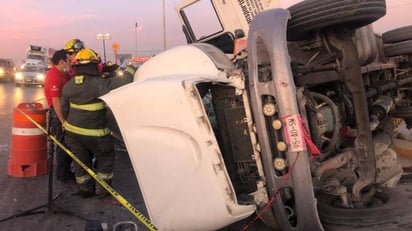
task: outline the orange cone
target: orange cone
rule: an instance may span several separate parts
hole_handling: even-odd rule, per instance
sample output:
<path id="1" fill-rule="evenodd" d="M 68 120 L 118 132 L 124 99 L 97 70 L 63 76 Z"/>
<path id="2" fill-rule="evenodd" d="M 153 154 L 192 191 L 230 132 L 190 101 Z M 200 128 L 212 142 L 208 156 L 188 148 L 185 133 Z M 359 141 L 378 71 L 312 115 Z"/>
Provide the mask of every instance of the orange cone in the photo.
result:
<path id="1" fill-rule="evenodd" d="M 31 118 L 42 126 L 46 127 L 46 111 L 40 103 L 21 103 L 14 109 L 10 154 L 8 162 L 8 167 L 7 174 L 11 176 L 20 177 L 32 177 L 47 174 L 47 136 L 34 124 L 19 111 L 16 109 L 19 109 L 25 113 Z"/>

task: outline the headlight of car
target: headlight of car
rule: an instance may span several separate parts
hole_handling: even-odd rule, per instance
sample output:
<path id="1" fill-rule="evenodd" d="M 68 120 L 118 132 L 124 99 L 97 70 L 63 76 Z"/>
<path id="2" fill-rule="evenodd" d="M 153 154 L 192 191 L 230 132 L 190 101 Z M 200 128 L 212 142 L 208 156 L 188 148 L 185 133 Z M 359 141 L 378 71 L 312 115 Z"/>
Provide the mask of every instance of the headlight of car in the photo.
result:
<path id="1" fill-rule="evenodd" d="M 21 72 L 17 72 L 15 75 L 15 79 L 18 80 L 24 79 L 23 78 L 23 74 Z"/>
<path id="2" fill-rule="evenodd" d="M 3 68 L 0 68 L 0 75 L 4 75 L 5 72 Z"/>
<path id="3" fill-rule="evenodd" d="M 42 73 L 38 73 L 36 76 L 37 81 L 44 81 L 45 77 L 46 76 Z"/>
<path id="4" fill-rule="evenodd" d="M 118 70 L 116 71 L 117 75 L 118 76 L 123 76 L 124 74 L 123 70 Z"/>

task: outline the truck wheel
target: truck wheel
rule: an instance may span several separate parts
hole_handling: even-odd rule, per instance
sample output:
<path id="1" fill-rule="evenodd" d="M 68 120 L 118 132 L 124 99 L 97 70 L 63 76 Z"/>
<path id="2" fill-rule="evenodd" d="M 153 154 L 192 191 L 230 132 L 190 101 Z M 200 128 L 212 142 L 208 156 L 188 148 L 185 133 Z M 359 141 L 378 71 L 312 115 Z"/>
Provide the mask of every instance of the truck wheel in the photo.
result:
<path id="1" fill-rule="evenodd" d="M 412 54 L 412 40 L 407 40 L 409 41 L 405 41 L 393 44 L 384 48 L 384 50 L 385 56 L 390 57 L 401 55 L 405 55 Z"/>
<path id="2" fill-rule="evenodd" d="M 402 27 L 388 31 L 382 34 L 382 39 L 384 43 L 396 43 L 412 39 L 412 25 L 408 26 Z"/>
<path id="3" fill-rule="evenodd" d="M 337 225 L 359 226 L 360 225 L 364 226 L 382 224 L 391 222 L 397 219 L 399 214 L 407 209 L 409 205 L 404 201 L 408 201 L 408 194 L 398 188 L 384 188 L 380 191 L 375 193 L 374 199 L 370 202 L 368 206 L 360 208 L 343 208 L 336 205 L 340 198 L 337 196 L 323 194 L 318 197 L 318 211 L 322 224 Z"/>
<path id="4" fill-rule="evenodd" d="M 291 14 L 291 18 L 288 23 L 288 33 L 287 31 L 288 40 L 292 41 L 305 39 L 313 32 L 317 30 L 333 26 L 340 26 L 355 29 L 372 23 L 386 14 L 386 7 L 385 0 L 371 0 L 367 1 L 355 0 L 344 0 L 340 1 L 332 0 L 305 0 L 288 8 Z"/>

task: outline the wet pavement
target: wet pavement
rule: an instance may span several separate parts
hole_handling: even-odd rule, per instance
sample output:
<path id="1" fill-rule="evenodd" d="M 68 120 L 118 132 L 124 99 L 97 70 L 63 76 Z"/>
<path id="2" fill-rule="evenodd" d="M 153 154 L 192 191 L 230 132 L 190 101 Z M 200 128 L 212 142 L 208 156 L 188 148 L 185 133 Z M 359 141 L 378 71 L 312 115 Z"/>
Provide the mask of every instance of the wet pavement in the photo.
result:
<path id="1" fill-rule="evenodd" d="M 116 200 L 110 196 L 102 199 L 94 198 L 83 198 L 71 195 L 78 190 L 74 181 L 64 183 L 57 181 L 53 181 L 53 195 L 52 200 L 49 200 L 49 179 L 48 175 L 33 177 L 21 178 L 6 176 L 5 171 L 1 171 L 0 180 L 1 189 L 0 212 L 0 220 L 10 217 L 10 220 L 0 222 L 0 230 L 85 230 L 86 224 L 91 220 L 97 220 L 112 227 L 117 223 L 123 221 L 132 221 L 141 226 L 133 215 L 127 210 Z M 136 208 L 147 216 L 143 200 L 139 192 L 138 186 L 126 152 L 118 152 L 116 162 L 115 180 L 113 182 L 113 187 L 118 192 Z M 2 153 L 8 149 L 2 149 L 0 161 L 1 165 L 0 169 L 6 170 L 6 161 L 4 153 Z M 144 230 L 142 226 L 139 230 Z"/>
<path id="2" fill-rule="evenodd" d="M 34 177 L 17 177 L 7 175 L 8 163 L 10 152 L 11 131 L 14 107 L 21 102 L 37 102 L 44 103 L 43 88 L 35 87 L 15 87 L 13 83 L 0 83 L 0 127 L 0 231 L 53 230 L 72 231 L 85 230 L 87 224 L 94 220 L 108 225 L 109 230 L 119 222 L 135 222 L 140 230 L 146 230 L 133 215 L 111 196 L 102 199 L 94 198 L 83 198 L 71 195 L 78 190 L 74 181 L 63 183 L 54 179 L 52 183 L 52 194 L 50 194 L 49 179 L 48 174 Z M 134 172 L 127 153 L 117 146 L 115 166 L 115 175 L 112 187 L 119 193 L 132 205 L 146 216 L 147 214 Z"/>

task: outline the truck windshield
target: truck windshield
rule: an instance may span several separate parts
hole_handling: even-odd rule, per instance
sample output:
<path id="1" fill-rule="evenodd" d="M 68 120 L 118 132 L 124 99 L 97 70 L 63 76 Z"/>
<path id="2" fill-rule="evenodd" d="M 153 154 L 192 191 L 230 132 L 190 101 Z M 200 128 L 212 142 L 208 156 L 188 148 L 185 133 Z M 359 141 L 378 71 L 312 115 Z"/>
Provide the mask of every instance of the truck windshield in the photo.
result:
<path id="1" fill-rule="evenodd" d="M 211 1 L 198 1 L 186 7 L 181 11 L 181 13 L 185 19 L 186 26 L 187 26 L 191 29 L 191 33 L 193 33 L 194 37 L 197 41 L 207 38 L 215 34 L 223 31 L 223 28 L 219 20 Z"/>
<path id="2" fill-rule="evenodd" d="M 43 60 L 44 58 L 44 56 L 31 54 L 28 54 L 27 56 L 27 60 L 28 59 Z"/>
<path id="3" fill-rule="evenodd" d="M 22 70 L 22 72 L 43 72 L 44 70 L 44 68 L 43 67 L 31 66 L 25 66 Z"/>

